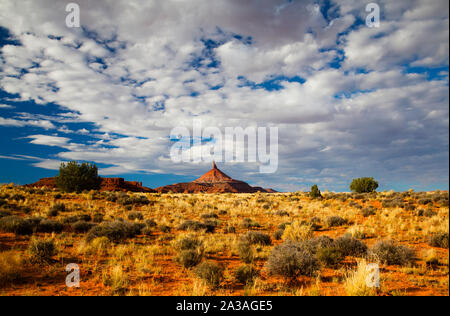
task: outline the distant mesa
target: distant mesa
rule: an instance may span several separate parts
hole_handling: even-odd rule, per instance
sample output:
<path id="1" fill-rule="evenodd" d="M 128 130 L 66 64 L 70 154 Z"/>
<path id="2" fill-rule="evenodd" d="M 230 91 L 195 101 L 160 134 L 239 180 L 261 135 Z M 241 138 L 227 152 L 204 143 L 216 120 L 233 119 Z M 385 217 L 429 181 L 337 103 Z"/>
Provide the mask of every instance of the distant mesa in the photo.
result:
<path id="1" fill-rule="evenodd" d="M 154 189 L 158 192 L 163 193 L 171 192 L 176 193 L 254 193 L 258 192 L 275 193 L 276 191 L 272 189 L 266 189 L 259 187 L 253 187 L 245 182 L 233 179 L 217 168 L 215 162 L 213 162 L 213 168 L 202 176 L 194 181 L 186 183 L 180 183 L 161 187 Z"/>
<path id="2" fill-rule="evenodd" d="M 198 179 L 188 183 L 181 183 L 169 185 L 153 189 L 142 186 L 142 182 L 130 181 L 125 181 L 124 178 L 101 178 L 100 191 L 112 191 L 137 192 L 154 193 L 152 192 L 166 193 L 170 192 L 177 193 L 254 193 L 258 192 L 271 193 L 275 193 L 276 191 L 272 189 L 267 189 L 260 187 L 253 187 L 245 182 L 233 179 L 217 168 L 215 162 L 213 162 L 213 168 Z M 24 185 L 28 187 L 47 187 L 51 189 L 56 188 L 54 176 L 49 178 L 43 178 L 32 184 Z"/>
<path id="3" fill-rule="evenodd" d="M 106 191 L 141 192 L 152 193 L 156 191 L 143 186 L 142 187 L 142 182 L 130 181 L 125 181 L 124 178 L 101 178 L 100 191 Z M 54 176 L 49 178 L 43 178 L 36 182 L 35 183 L 26 185 L 26 186 L 31 187 L 47 187 L 51 189 L 56 188 Z"/>

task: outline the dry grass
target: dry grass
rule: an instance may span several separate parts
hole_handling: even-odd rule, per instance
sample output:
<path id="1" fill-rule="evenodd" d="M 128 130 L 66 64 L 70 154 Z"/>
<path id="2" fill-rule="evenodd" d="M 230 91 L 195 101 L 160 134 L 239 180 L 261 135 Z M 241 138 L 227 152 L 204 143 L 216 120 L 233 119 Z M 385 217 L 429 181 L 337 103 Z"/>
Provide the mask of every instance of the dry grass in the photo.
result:
<path id="1" fill-rule="evenodd" d="M 3 295 L 166 295 L 359 295 L 375 294 L 371 290 L 363 287 L 364 269 L 359 258 L 349 256 L 333 268 L 322 266 L 316 276 L 301 276 L 286 286 L 284 279 L 268 275 L 266 264 L 275 246 L 288 241 L 298 242 L 320 236 L 327 236 L 335 239 L 347 234 L 364 242 L 371 249 L 379 240 L 390 240 L 413 249 L 418 259 L 404 267 L 382 264 L 382 286 L 377 294 L 396 295 L 448 295 L 448 248 L 435 246 L 446 243 L 429 243 L 431 235 L 448 236 L 449 228 L 448 194 L 444 192 L 404 193 L 386 192 L 359 196 L 352 194 L 323 192 L 324 200 L 312 200 L 306 193 L 248 194 L 161 194 L 121 193 L 130 196 L 145 196 L 150 203 L 125 205 L 111 200 L 109 196 L 118 194 L 93 191 L 81 194 L 71 194 L 39 189 L 30 190 L 10 185 L 0 187 L 1 213 L 28 219 L 47 218 L 49 209 L 58 202 L 64 204 L 65 209 L 51 215 L 51 220 L 64 224 L 62 232 L 43 232 L 17 236 L 0 228 L 0 281 Z M 195 267 L 184 269 L 176 259 L 180 253 L 179 242 L 188 236 L 201 242 L 202 260 L 220 264 L 224 269 L 224 278 L 217 287 L 206 286 L 194 273 Z M 234 272 L 243 263 L 239 257 L 239 245 L 243 237 L 250 231 L 271 236 L 272 243 L 251 244 L 252 264 L 259 275 L 251 284 L 243 284 L 235 279 Z M 80 218 L 94 225 L 99 225 L 93 218 L 100 213 L 104 222 L 123 221 L 126 225 L 112 236 L 97 237 L 88 242 L 85 234 L 74 231 L 71 225 Z M 27 248 L 33 238 L 54 240 L 57 252 L 51 261 L 39 267 L 28 261 Z M 66 289 L 60 280 L 64 280 L 66 263 L 79 263 L 82 272 L 81 289 Z M 184 231 L 177 228 L 187 220 L 216 225 L 213 233 L 206 230 Z M 347 221 L 334 226 L 328 219 L 336 215 Z M 361 209 L 370 207 L 375 211 L 365 217 Z M 129 213 L 143 215 L 129 221 Z M 272 238 L 277 230 L 282 238 Z M 367 257 L 365 263 L 372 263 L 374 258 Z M 433 201 L 425 205 L 419 204 L 427 199 Z M 20 194 L 24 199 L 13 199 Z"/>

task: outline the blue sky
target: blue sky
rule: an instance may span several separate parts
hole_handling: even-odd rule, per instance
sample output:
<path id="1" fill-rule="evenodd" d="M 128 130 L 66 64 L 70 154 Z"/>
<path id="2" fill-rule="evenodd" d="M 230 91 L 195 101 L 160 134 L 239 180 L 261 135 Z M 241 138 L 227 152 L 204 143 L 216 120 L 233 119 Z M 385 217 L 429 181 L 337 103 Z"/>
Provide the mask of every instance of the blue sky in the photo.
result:
<path id="1" fill-rule="evenodd" d="M 194 117 L 202 120 L 204 126 L 231 127 L 279 127 L 279 159 L 277 172 L 270 174 L 259 174 L 258 163 L 218 163 L 219 167 L 232 177 L 260 186 L 286 191 L 307 190 L 316 182 L 322 190 L 347 191 L 352 178 L 371 175 L 379 181 L 381 190 L 449 190 L 449 115 L 448 111 L 449 35 L 448 0 L 429 1 L 421 0 L 379 1 L 381 19 L 379 29 L 365 26 L 365 2 L 353 0 L 315 1 L 255 0 L 251 1 L 157 1 L 112 3 L 104 1 L 80 1 L 81 28 L 68 28 L 65 24 L 65 1 L 40 0 L 25 4 L 11 0 L 0 2 L 0 183 L 29 183 L 56 174 L 60 162 L 72 160 L 95 162 L 103 176 L 117 176 L 139 181 L 150 187 L 193 180 L 210 168 L 210 163 L 174 163 L 170 158 L 170 132 L 176 126 L 191 126 Z"/>

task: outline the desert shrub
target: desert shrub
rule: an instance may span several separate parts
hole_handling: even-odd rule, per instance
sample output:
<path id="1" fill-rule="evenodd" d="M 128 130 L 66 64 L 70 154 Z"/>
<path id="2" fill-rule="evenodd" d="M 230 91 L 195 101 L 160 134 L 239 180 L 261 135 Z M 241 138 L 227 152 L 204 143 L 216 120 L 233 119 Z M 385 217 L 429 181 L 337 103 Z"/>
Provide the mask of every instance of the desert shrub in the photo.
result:
<path id="1" fill-rule="evenodd" d="M 349 273 L 345 281 L 344 280 L 344 285 L 346 292 L 348 296 L 376 296 L 376 288 L 369 286 L 367 281 L 371 276 L 371 270 L 368 265 L 366 261 L 363 259 L 358 261 L 357 270 Z"/>
<path id="2" fill-rule="evenodd" d="M 264 233 L 253 231 L 249 231 L 243 236 L 243 240 L 245 240 L 249 242 L 251 244 L 267 245 L 271 245 L 272 242 L 270 236 Z"/>
<path id="3" fill-rule="evenodd" d="M 251 228 L 260 227 L 261 225 L 253 220 L 249 218 L 244 218 L 242 221 L 241 226 L 244 228 Z"/>
<path id="4" fill-rule="evenodd" d="M 282 210 L 277 210 L 275 213 L 275 215 L 280 216 L 289 216 L 289 212 Z"/>
<path id="5" fill-rule="evenodd" d="M 448 249 L 449 247 L 449 233 L 447 232 L 438 232 L 436 233 L 432 233 L 428 238 L 428 243 L 430 246 Z"/>
<path id="6" fill-rule="evenodd" d="M 142 213 L 135 211 L 136 212 L 132 212 L 128 213 L 128 219 L 131 220 L 143 220 L 144 217 L 143 217 Z"/>
<path id="7" fill-rule="evenodd" d="M 75 161 L 71 161 L 66 164 L 62 162 L 59 171 L 59 175 L 55 179 L 55 185 L 61 190 L 65 192 L 81 192 L 84 190 L 98 189 L 101 181 L 101 179 L 98 175 L 98 170 L 96 166 L 92 164 L 84 163 L 79 164 Z"/>
<path id="8" fill-rule="evenodd" d="M 367 253 L 368 246 L 359 240 L 354 238 L 347 234 L 343 236 L 338 238 L 333 242 L 333 246 L 341 252 L 343 256 L 344 256 L 364 257 Z"/>
<path id="9" fill-rule="evenodd" d="M 0 230 L 4 232 L 13 233 L 17 235 L 31 235 L 33 232 L 34 227 L 33 222 L 30 221 L 26 219 L 21 218 L 17 216 L 6 216 L 0 218 Z"/>
<path id="10" fill-rule="evenodd" d="M 319 248 L 317 251 L 316 256 L 319 261 L 323 264 L 328 267 L 334 267 L 341 263 L 342 261 L 345 257 L 340 249 L 338 249 L 334 247 L 327 247 L 323 248 Z"/>
<path id="11" fill-rule="evenodd" d="M 21 254 L 17 252 L 11 251 L 0 252 L 0 286 L 4 285 L 5 283 L 10 282 L 16 280 L 20 277 L 20 272 L 23 261 Z"/>
<path id="12" fill-rule="evenodd" d="M 375 191 L 378 187 L 378 182 L 376 181 L 371 177 L 365 177 L 361 178 L 353 179 L 350 185 L 350 190 L 357 193 L 369 193 Z"/>
<path id="13" fill-rule="evenodd" d="M 21 194 L 17 193 L 13 194 L 10 198 L 12 200 L 19 201 L 23 201 L 25 200 L 25 196 Z"/>
<path id="14" fill-rule="evenodd" d="M 58 211 L 53 209 L 49 209 L 46 214 L 48 218 L 49 217 L 56 217 L 58 215 Z"/>
<path id="15" fill-rule="evenodd" d="M 306 241 L 304 241 L 304 246 L 312 252 L 315 253 L 319 250 L 317 249 L 325 248 L 329 248 L 333 246 L 334 240 L 328 236 L 322 235 L 323 236 L 318 236 L 310 239 Z"/>
<path id="16" fill-rule="evenodd" d="M 99 213 L 95 213 L 93 216 L 92 221 L 96 223 L 101 223 L 103 220 L 103 214 Z"/>
<path id="17" fill-rule="evenodd" d="M 309 194 L 311 198 L 318 198 L 322 197 L 322 195 L 317 185 L 318 184 L 314 184 L 311 188 L 311 190 Z"/>
<path id="18" fill-rule="evenodd" d="M 253 262 L 254 258 L 253 250 L 252 249 L 251 244 L 247 241 L 244 240 L 239 242 L 237 248 L 238 254 L 241 261 L 248 264 Z"/>
<path id="19" fill-rule="evenodd" d="M 56 249 L 53 240 L 43 240 L 33 239 L 28 247 L 28 251 L 30 255 L 30 259 L 34 262 L 48 262 L 56 253 Z"/>
<path id="20" fill-rule="evenodd" d="M 171 231 L 171 227 L 167 225 L 163 224 L 162 224 L 158 226 L 159 231 L 163 232 L 164 233 L 169 233 Z"/>
<path id="21" fill-rule="evenodd" d="M 195 266 L 199 264 L 201 261 L 203 257 L 203 253 L 197 249 L 198 250 L 184 250 L 180 251 L 177 260 L 184 268 L 190 268 Z"/>
<path id="22" fill-rule="evenodd" d="M 182 230 L 199 231 L 203 230 L 207 232 L 214 232 L 214 230 L 216 226 L 209 223 L 207 224 L 196 221 L 188 220 L 186 220 L 178 226 L 178 229 Z"/>
<path id="23" fill-rule="evenodd" d="M 84 233 L 89 231 L 95 224 L 84 221 L 81 220 L 76 222 L 71 225 L 73 229 L 76 233 Z"/>
<path id="24" fill-rule="evenodd" d="M 214 288 L 219 286 L 221 281 L 223 280 L 223 268 L 218 265 L 218 264 L 211 262 L 203 262 L 196 267 L 195 272 L 198 277 L 204 281 L 210 286 Z"/>
<path id="25" fill-rule="evenodd" d="M 64 228 L 64 225 L 59 222 L 54 220 L 44 219 L 42 220 L 41 220 L 37 226 L 36 230 L 37 232 L 50 233 L 57 233 L 61 232 Z"/>
<path id="26" fill-rule="evenodd" d="M 210 219 L 217 219 L 218 217 L 218 215 L 214 213 L 205 213 L 200 216 L 200 217 L 205 220 Z"/>
<path id="27" fill-rule="evenodd" d="M 197 238 L 189 237 L 184 237 L 178 241 L 177 246 L 180 250 L 194 250 L 198 248 L 201 248 L 203 245 L 202 241 L 198 240 Z"/>
<path id="28" fill-rule="evenodd" d="M 225 233 L 232 233 L 230 234 L 236 233 L 236 228 L 233 226 L 227 226 L 225 229 Z"/>
<path id="29" fill-rule="evenodd" d="M 345 225 L 349 222 L 347 220 L 339 216 L 331 216 L 326 219 L 326 223 L 328 227 L 336 227 Z"/>
<path id="30" fill-rule="evenodd" d="M 65 204 L 61 203 L 56 203 L 52 205 L 48 212 L 48 213 L 52 212 L 56 214 L 52 216 L 56 216 L 59 212 L 64 212 L 66 211 L 66 207 Z"/>
<path id="31" fill-rule="evenodd" d="M 372 207 L 368 207 L 361 209 L 361 214 L 364 216 L 362 217 L 367 217 L 372 216 L 376 214 L 376 210 Z"/>
<path id="32" fill-rule="evenodd" d="M 423 205 L 427 205 L 433 202 L 432 201 L 430 198 L 422 198 L 424 199 L 419 199 L 418 202 L 418 204 Z"/>
<path id="33" fill-rule="evenodd" d="M 284 233 L 283 231 L 282 239 L 285 240 L 300 241 L 307 240 L 313 237 L 313 229 L 311 224 L 303 222 L 295 221 L 289 225 L 285 226 Z"/>
<path id="34" fill-rule="evenodd" d="M 234 273 L 234 276 L 237 281 L 246 285 L 248 284 L 252 284 L 255 278 L 258 277 L 259 273 L 258 272 L 253 266 L 249 265 L 242 265 L 237 268 Z"/>
<path id="35" fill-rule="evenodd" d="M 284 232 L 284 229 L 277 229 L 273 234 L 273 238 L 276 240 L 281 240 Z"/>
<path id="36" fill-rule="evenodd" d="M 389 265 L 406 265 L 410 263 L 414 262 L 415 258 L 414 251 L 406 247 L 401 245 L 397 245 L 392 241 L 378 241 L 370 251 L 382 262 Z"/>
<path id="37" fill-rule="evenodd" d="M 105 222 L 99 225 L 95 226 L 91 228 L 86 236 L 86 240 L 90 241 L 98 237 L 107 237 L 110 241 L 115 242 L 120 242 L 133 237 L 136 235 L 136 229 L 129 223 L 118 221 L 113 222 Z"/>
<path id="38" fill-rule="evenodd" d="M 117 200 L 117 196 L 113 193 L 109 193 L 108 195 L 107 193 L 106 199 L 107 201 L 112 202 L 116 202 Z"/>
<path id="39" fill-rule="evenodd" d="M 300 242 L 301 243 L 289 241 L 275 247 L 272 251 L 268 259 L 267 264 L 268 272 L 272 275 L 276 275 L 284 277 L 286 279 L 294 279 L 300 275 L 312 276 L 319 268 L 319 262 L 311 252 Z"/>
<path id="40" fill-rule="evenodd" d="M 4 217 L 11 216 L 12 213 L 10 211 L 4 210 L 0 210 L 0 218 Z"/>
<path id="41" fill-rule="evenodd" d="M 432 217 L 437 215 L 437 212 L 434 211 L 430 209 L 427 209 L 423 211 L 423 216 L 428 217 Z"/>
<path id="42" fill-rule="evenodd" d="M 145 221 L 145 225 L 146 223 L 147 227 L 152 228 L 157 226 L 157 222 L 156 224 L 155 220 L 151 219 L 149 219 Z"/>

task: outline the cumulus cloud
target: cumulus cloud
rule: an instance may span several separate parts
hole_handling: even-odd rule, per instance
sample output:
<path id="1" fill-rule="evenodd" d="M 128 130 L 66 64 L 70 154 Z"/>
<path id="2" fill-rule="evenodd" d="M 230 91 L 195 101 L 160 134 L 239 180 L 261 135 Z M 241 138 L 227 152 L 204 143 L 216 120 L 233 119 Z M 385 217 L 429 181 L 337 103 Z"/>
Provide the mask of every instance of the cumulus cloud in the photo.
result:
<path id="1" fill-rule="evenodd" d="M 416 182 L 427 180 L 448 184 L 448 71 L 430 79 L 426 71 L 435 67 L 448 67 L 448 1 L 379 1 L 382 17 L 380 28 L 370 28 L 356 22 L 365 19 L 365 2 L 336 0 L 325 3 L 314 1 L 257 0 L 245 1 L 130 1 L 113 3 L 106 1 L 80 1 L 82 28 L 67 28 L 64 23 L 66 2 L 49 0 L 21 2 L 7 0 L 0 2 L 0 23 L 20 45 L 6 44 L 0 50 L 0 88 L 16 96 L 14 108 L 8 107 L 8 111 L 17 110 L 13 118 L 0 118 L 0 126 L 36 126 L 52 132 L 28 135 L 31 144 L 64 149 L 52 157 L 43 158 L 35 166 L 48 169 L 54 168 L 60 160 L 88 160 L 112 166 L 100 170 L 105 174 L 141 172 L 147 173 L 200 174 L 207 164 L 174 164 L 170 159 L 170 130 L 177 125 L 192 128 L 193 117 L 201 119 L 204 126 L 277 126 L 279 130 L 279 167 L 276 174 L 260 176 L 257 163 L 227 165 L 229 172 L 256 184 L 267 184 L 287 190 L 317 182 L 333 189 L 345 189 L 352 177 L 368 174 L 378 176 L 386 186 L 395 181 Z M 32 100 L 39 108 L 38 114 L 22 110 L 19 103 Z M 64 110 L 63 114 L 45 113 L 47 104 L 55 104 Z M 72 128 L 71 123 L 90 123 L 92 128 Z M 88 141 L 75 140 L 75 136 L 90 136 Z M 423 72 L 411 71 L 415 67 L 424 68 Z M 422 173 L 411 172 L 420 166 Z"/>

